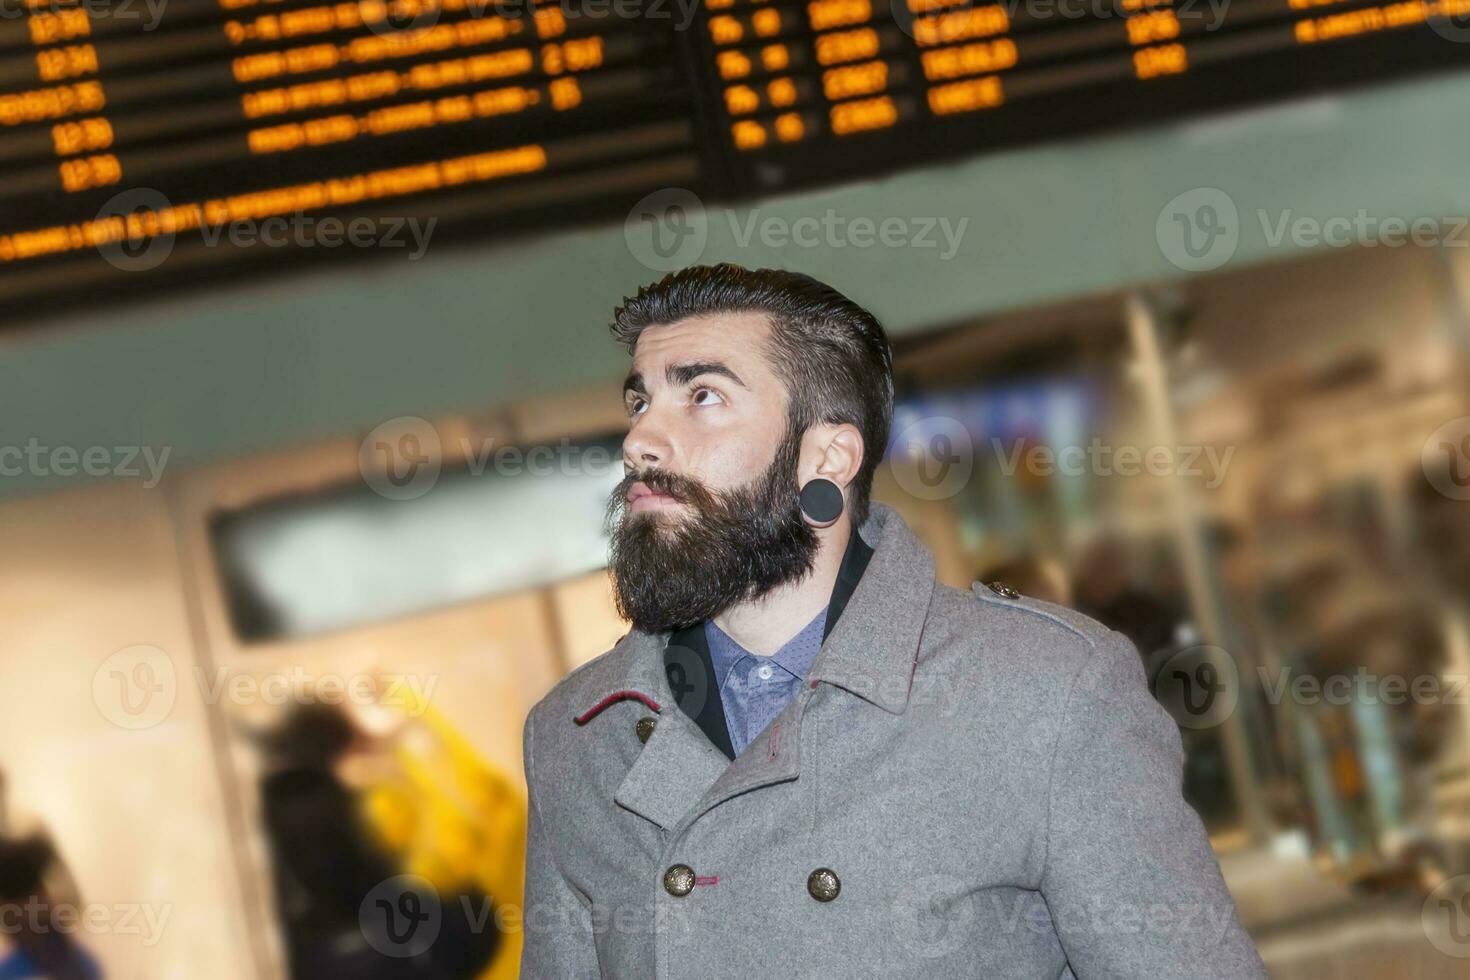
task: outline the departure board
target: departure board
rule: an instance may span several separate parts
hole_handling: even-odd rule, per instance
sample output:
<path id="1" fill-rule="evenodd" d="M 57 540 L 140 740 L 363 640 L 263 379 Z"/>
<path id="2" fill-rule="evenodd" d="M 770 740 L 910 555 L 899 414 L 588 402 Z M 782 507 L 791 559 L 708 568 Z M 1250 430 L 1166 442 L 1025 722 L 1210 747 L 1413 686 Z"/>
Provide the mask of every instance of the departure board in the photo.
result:
<path id="1" fill-rule="evenodd" d="M 391 221 L 435 221 L 435 242 L 518 234 L 617 217 L 650 191 L 678 186 L 717 202 L 882 173 L 1014 145 L 1462 64 L 1470 60 L 1469 0 L 715 0 L 0 0 L 0 288 L 11 314 L 299 264 L 306 257 L 373 253 L 376 249 L 256 248 L 239 231 L 279 220 L 373 220 L 380 235 Z"/>
<path id="2" fill-rule="evenodd" d="M 915 165 L 1038 139 L 1054 139 L 1110 126 L 1140 124 L 1221 107 L 1294 95 L 1431 67 L 1470 64 L 1470 0 L 1404 0 L 1384 4 L 1353 0 L 855 0 L 702 0 L 709 15 L 703 62 L 711 71 L 734 185 L 744 194 Z"/>

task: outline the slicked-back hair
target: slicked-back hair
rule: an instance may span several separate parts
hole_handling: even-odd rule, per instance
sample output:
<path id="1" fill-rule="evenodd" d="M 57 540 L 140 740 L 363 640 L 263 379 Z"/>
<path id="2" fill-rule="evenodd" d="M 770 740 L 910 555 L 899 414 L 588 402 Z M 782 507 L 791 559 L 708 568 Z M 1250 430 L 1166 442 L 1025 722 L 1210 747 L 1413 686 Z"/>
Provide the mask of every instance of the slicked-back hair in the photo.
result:
<path id="1" fill-rule="evenodd" d="M 788 392 L 788 438 L 798 438 L 814 424 L 853 424 L 863 436 L 864 458 L 852 485 L 850 515 L 856 528 L 867 519 L 873 477 L 887 447 L 893 404 L 892 352 L 885 330 L 871 313 L 829 285 L 801 273 L 775 269 L 748 269 L 729 263 L 684 268 L 642 288 L 615 310 L 610 330 L 632 353 L 644 328 L 670 324 L 693 317 L 743 313 L 764 314 L 770 325 L 766 353 Z"/>

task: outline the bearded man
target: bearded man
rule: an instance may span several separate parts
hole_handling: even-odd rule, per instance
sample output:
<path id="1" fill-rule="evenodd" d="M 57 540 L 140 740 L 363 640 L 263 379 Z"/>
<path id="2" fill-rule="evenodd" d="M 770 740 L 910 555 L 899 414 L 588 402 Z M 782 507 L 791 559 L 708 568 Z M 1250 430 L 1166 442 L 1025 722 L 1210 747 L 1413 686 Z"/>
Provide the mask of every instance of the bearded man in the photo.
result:
<path id="1" fill-rule="evenodd" d="M 996 584 L 960 591 L 936 583 L 933 556 L 893 509 L 868 499 L 889 435 L 893 395 L 891 347 L 873 315 L 829 286 L 793 272 L 725 266 L 687 268 L 641 290 L 616 310 L 611 328 L 633 357 L 623 393 L 630 425 L 623 447 L 624 479 L 609 502 L 612 580 L 617 607 L 633 628 L 610 650 L 567 676 L 532 710 L 524 728 L 524 760 L 530 798 L 522 973 L 527 980 L 799 977 L 964 978 L 1258 978 L 1266 973 L 1228 894 L 1200 820 L 1180 796 L 1182 757 L 1178 728 L 1147 691 L 1140 659 L 1127 639 L 1078 614 Z"/>

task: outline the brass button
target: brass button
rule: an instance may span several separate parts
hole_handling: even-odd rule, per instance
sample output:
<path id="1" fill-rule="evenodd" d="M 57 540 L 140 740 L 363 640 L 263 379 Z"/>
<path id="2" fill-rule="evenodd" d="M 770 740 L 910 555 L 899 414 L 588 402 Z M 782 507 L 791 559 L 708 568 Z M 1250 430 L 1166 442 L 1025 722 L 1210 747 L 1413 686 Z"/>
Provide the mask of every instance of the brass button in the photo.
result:
<path id="1" fill-rule="evenodd" d="M 1006 599 L 1014 600 L 1020 598 L 1020 593 L 1006 583 L 997 581 L 988 583 L 988 588 L 994 593 Z"/>
<path id="2" fill-rule="evenodd" d="M 651 716 L 646 716 L 639 719 L 635 726 L 635 730 L 638 738 L 641 743 L 646 743 L 656 728 L 657 720 Z"/>
<path id="3" fill-rule="evenodd" d="M 841 888 L 841 882 L 835 872 L 826 868 L 818 868 L 810 874 L 807 882 L 808 890 L 812 897 L 821 902 L 830 902 L 838 896 Z"/>
<path id="4" fill-rule="evenodd" d="M 695 882 L 695 875 L 693 869 L 683 864 L 676 864 L 669 867 L 663 875 L 663 884 L 666 891 L 676 897 L 683 897 L 688 895 L 693 889 Z"/>

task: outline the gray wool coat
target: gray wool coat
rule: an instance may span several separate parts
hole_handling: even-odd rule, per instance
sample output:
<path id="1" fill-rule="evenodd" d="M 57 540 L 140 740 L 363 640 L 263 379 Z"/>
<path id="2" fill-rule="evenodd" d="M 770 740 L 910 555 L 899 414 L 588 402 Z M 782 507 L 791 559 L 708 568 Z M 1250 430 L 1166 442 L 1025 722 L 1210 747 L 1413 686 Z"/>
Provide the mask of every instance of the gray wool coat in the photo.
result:
<path id="1" fill-rule="evenodd" d="M 1182 749 L 1177 726 L 1148 692 L 1140 658 L 1127 638 L 1065 608 L 983 587 L 963 592 L 936 583 L 933 556 L 892 508 L 875 503 L 859 534 L 874 552 L 799 693 L 778 718 L 732 762 L 694 721 L 684 691 L 677 702 L 666 666 L 668 634 L 627 633 L 611 650 L 566 676 L 530 713 L 524 728 L 524 759 L 530 799 L 522 971 L 525 980 L 712 978 L 1143 978 L 1260 978 L 1266 971 L 1238 916 L 1199 818 L 1181 797 Z M 693 678 L 697 698 L 719 698 Z"/>

